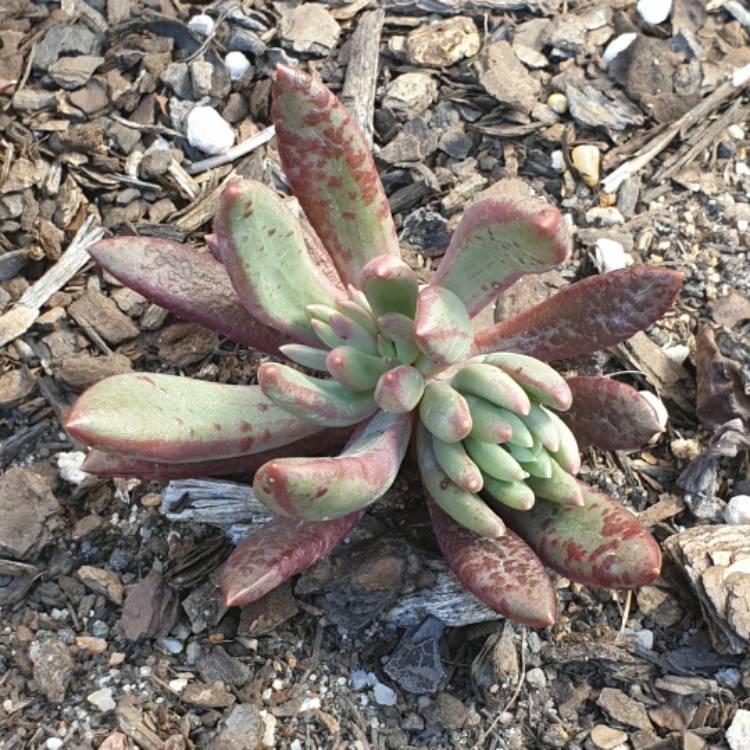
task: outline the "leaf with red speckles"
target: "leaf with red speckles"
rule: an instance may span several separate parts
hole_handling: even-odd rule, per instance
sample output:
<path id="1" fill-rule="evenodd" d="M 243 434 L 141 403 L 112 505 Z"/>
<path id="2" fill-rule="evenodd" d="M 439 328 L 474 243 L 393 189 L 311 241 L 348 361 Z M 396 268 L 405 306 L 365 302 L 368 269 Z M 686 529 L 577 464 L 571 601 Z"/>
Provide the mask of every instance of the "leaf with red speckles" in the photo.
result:
<path id="1" fill-rule="evenodd" d="M 373 415 L 378 408 L 370 392 L 353 392 L 336 381 L 314 378 L 284 365 L 273 363 L 265 363 L 258 369 L 258 382 L 264 394 L 280 408 L 306 422 L 324 427 L 341 427 L 356 424 Z"/>
<path id="2" fill-rule="evenodd" d="M 85 472 L 103 477 L 137 478 L 143 480 L 166 480 L 241 474 L 253 475 L 263 464 L 272 459 L 291 455 L 298 456 L 316 456 L 338 451 L 343 447 L 351 433 L 351 428 L 327 428 L 281 447 L 259 453 L 222 459 L 213 459 L 175 464 L 171 463 L 144 461 L 117 454 L 105 453 L 94 448 L 89 452 L 81 468 Z"/>
<path id="3" fill-rule="evenodd" d="M 503 518 L 535 551 L 544 563 L 566 577 L 583 584 L 616 589 L 638 588 L 654 580 L 660 574 L 661 556 L 658 544 L 635 516 L 607 495 L 580 482 L 585 505 L 581 507 L 565 507 L 538 499 L 531 510 L 519 512 L 497 504 L 496 510 Z"/>
<path id="4" fill-rule="evenodd" d="M 397 475 L 411 435 L 411 417 L 407 415 L 396 415 L 381 411 L 356 431 L 340 456 L 317 458 L 283 458 L 270 461 L 260 468 L 254 478 L 253 486 L 257 499 L 274 512 L 304 521 L 319 521 L 342 517 L 367 506 L 383 495 L 391 486 Z"/>
<path id="5" fill-rule="evenodd" d="M 324 557 L 347 536 L 361 518 L 363 511 L 358 511 L 339 519 L 322 522 L 303 522 L 279 516 L 240 543 L 221 569 L 220 581 L 223 598 L 228 606 L 242 606 L 258 599 L 293 576 L 305 570 Z"/>
<path id="6" fill-rule="evenodd" d="M 243 305 L 256 319 L 302 343 L 316 345 L 318 341 L 310 326 L 308 304 L 331 305 L 344 296 L 342 291 L 334 285 L 309 253 L 302 227 L 275 192 L 258 182 L 237 180 L 229 184 L 222 193 L 214 222 L 215 235 L 224 265 Z"/>
<path id="7" fill-rule="evenodd" d="M 124 284 L 183 319 L 198 323 L 229 337 L 241 344 L 272 354 L 278 354 L 278 347 L 290 341 L 287 336 L 255 319 L 242 305 L 222 264 L 209 255 L 189 246 L 167 240 L 148 237 L 118 237 L 101 241 L 91 246 L 88 251 L 97 263 Z"/>
<path id="8" fill-rule="evenodd" d="M 509 319 L 477 333 L 474 342 L 474 353 L 487 353 L 500 350 L 522 353 L 547 361 L 587 354 L 622 342 L 659 319 L 670 307 L 680 288 L 683 278 L 682 274 L 667 269 L 644 266 L 637 266 L 587 278 L 567 287 L 555 295 Z"/>
<path id="9" fill-rule="evenodd" d="M 69 412 L 65 427 L 71 436 L 99 450 L 124 454 L 132 458 L 155 462 L 180 463 L 218 459 L 255 453 L 279 447 L 316 432 L 319 428 L 293 416 L 267 399 L 258 386 L 225 385 L 176 376 L 150 373 L 128 373 L 107 378 L 88 388 L 78 399 Z"/>
<path id="10" fill-rule="evenodd" d="M 380 255 L 400 256 L 397 237 L 388 202 L 370 151 L 358 127 L 339 100 L 322 84 L 297 70 L 279 64 L 276 69 L 273 91 L 272 117 L 275 125 L 279 155 L 289 184 L 344 280 L 360 288 L 360 271 L 369 260 Z"/>
<path id="11" fill-rule="evenodd" d="M 556 620 L 557 606 L 554 588 L 542 565 L 533 552 L 516 534 L 509 530 L 500 539 L 492 539 L 475 534 L 454 521 L 432 501 L 427 501 L 434 531 L 442 553 L 449 567 L 464 586 L 488 606 L 503 615 L 521 624 L 539 628 L 552 626 Z"/>
<path id="12" fill-rule="evenodd" d="M 567 383 L 573 395 L 572 407 L 559 415 L 572 431 L 580 446 L 594 445 L 606 450 L 634 450 L 643 446 L 655 435 L 664 431 L 653 407 L 636 389 L 624 383 L 603 377 L 581 377 L 567 378 Z"/>
<path id="13" fill-rule="evenodd" d="M 484 197 L 467 208 L 437 269 L 432 283 L 449 289 L 459 297 L 473 317 L 520 277 L 528 273 L 540 273 L 551 269 L 566 259 L 570 250 L 570 239 L 562 216 L 557 209 L 544 201 L 531 197 L 525 185 L 512 179 L 496 184 Z"/>
<path id="14" fill-rule="evenodd" d="M 471 349 L 473 337 L 473 329 L 467 312 L 461 300 L 451 291 L 442 287 L 430 285 L 423 288 L 418 294 L 413 336 L 420 351 L 438 365 L 449 365 L 464 360 Z"/>

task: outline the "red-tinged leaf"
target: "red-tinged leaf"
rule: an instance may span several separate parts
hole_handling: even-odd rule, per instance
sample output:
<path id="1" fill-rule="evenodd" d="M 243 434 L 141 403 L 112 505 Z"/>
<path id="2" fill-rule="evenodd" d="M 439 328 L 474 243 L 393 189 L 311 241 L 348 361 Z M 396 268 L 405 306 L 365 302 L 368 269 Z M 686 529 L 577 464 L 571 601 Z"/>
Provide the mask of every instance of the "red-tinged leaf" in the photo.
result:
<path id="1" fill-rule="evenodd" d="M 450 290 L 438 286 L 430 285 L 423 288 L 418 295 L 414 327 L 414 340 L 421 351 L 435 363 L 442 366 L 456 363 L 465 360 L 472 346 L 473 330 L 467 311 L 460 299 Z"/>
<path id="2" fill-rule="evenodd" d="M 544 563 L 566 577 L 586 585 L 619 589 L 637 588 L 653 581 L 660 574 L 661 558 L 660 547 L 635 516 L 602 492 L 580 483 L 585 505 L 581 507 L 565 507 L 538 499 L 531 510 L 520 512 L 499 505 L 495 508 L 506 521 L 535 551 Z"/>
<path id="3" fill-rule="evenodd" d="M 180 463 L 211 460 L 255 453 L 279 447 L 318 431 L 318 427 L 293 416 L 267 399 L 258 386 L 227 385 L 162 374 L 146 373 L 129 373 L 106 378 L 87 389 L 70 409 L 65 428 L 75 438 L 97 449 L 151 462 Z"/>
<path id="4" fill-rule="evenodd" d="M 405 316 L 410 319 L 414 317 L 418 292 L 418 281 L 416 275 L 409 265 L 400 259 L 392 256 L 382 255 L 371 260 L 360 272 L 362 287 L 372 311 L 377 316 L 396 313 Z"/>
<path id="5" fill-rule="evenodd" d="M 472 430 L 472 417 L 467 400 L 447 383 L 442 381 L 429 381 L 424 389 L 424 394 L 419 406 L 419 413 L 422 422 L 431 434 L 446 443 L 454 443 L 467 437 Z"/>
<path id="6" fill-rule="evenodd" d="M 559 415 L 572 431 L 579 445 L 593 445 L 606 450 L 634 450 L 642 447 L 655 435 L 664 430 L 652 405 L 634 387 L 606 377 L 575 377 L 566 379 L 573 396 L 572 407 Z"/>
<path id="7" fill-rule="evenodd" d="M 682 274 L 671 270 L 646 266 L 637 266 L 587 278 L 567 287 L 543 302 L 478 333 L 474 341 L 474 353 L 487 353 L 495 351 L 508 351 L 526 354 L 547 361 L 587 354 L 622 342 L 659 319 L 671 305 L 679 290 L 683 279 Z"/>
<path id="8" fill-rule="evenodd" d="M 419 370 L 408 365 L 400 365 L 385 372 L 378 380 L 374 394 L 374 398 L 379 407 L 385 411 L 397 414 L 408 413 L 416 407 L 423 395 L 425 386 L 423 377 Z"/>
<path id="9" fill-rule="evenodd" d="M 433 502 L 428 501 L 430 516 L 440 549 L 449 567 L 465 587 L 492 609 L 519 623 L 538 628 L 549 627 L 554 624 L 558 612 L 554 588 L 541 563 L 530 548 L 515 534 L 509 530 L 500 539 L 492 539 L 475 534 L 454 521 Z"/>
<path id="10" fill-rule="evenodd" d="M 223 459 L 217 459 L 176 464 L 144 461 L 117 454 L 105 453 L 93 448 L 88 454 L 81 468 L 85 472 L 103 477 L 137 478 L 143 480 L 168 480 L 200 477 L 245 474 L 252 476 L 263 464 L 272 459 L 291 455 L 298 456 L 314 456 L 337 452 L 344 446 L 351 433 L 351 428 L 327 428 L 282 447 L 258 453 Z"/>
<path id="11" fill-rule="evenodd" d="M 473 317 L 520 277 L 528 273 L 540 273 L 549 270 L 565 260 L 570 250 L 570 239 L 562 216 L 557 209 L 544 201 L 531 197 L 525 185 L 512 179 L 496 184 L 487 195 L 467 208 L 438 267 L 432 283 L 449 289 L 459 297 Z"/>
<path id="12" fill-rule="evenodd" d="M 319 458 L 283 458 L 270 461 L 260 468 L 254 478 L 253 487 L 258 499 L 273 512 L 306 521 L 319 521 L 342 517 L 367 506 L 383 495 L 389 489 L 396 477 L 405 453 L 411 433 L 411 416 L 378 412 L 369 422 L 358 428 L 340 456 Z"/>
<path id="13" fill-rule="evenodd" d="M 302 343 L 315 345 L 318 341 L 310 327 L 307 305 L 332 305 L 344 295 L 329 279 L 310 255 L 305 239 L 304 230 L 276 193 L 261 183 L 249 180 L 237 180 L 229 184 L 222 193 L 214 222 L 214 229 L 224 265 L 243 305 L 256 319 Z"/>
<path id="14" fill-rule="evenodd" d="M 227 606 L 242 606 L 260 598 L 293 576 L 305 570 L 324 557 L 347 536 L 361 518 L 363 511 L 358 511 L 345 517 L 330 521 L 313 523 L 296 521 L 282 516 L 278 517 L 240 543 L 223 566 L 220 575 L 221 590 Z"/>
<path id="15" fill-rule="evenodd" d="M 395 226 L 391 216 L 389 205 L 370 151 L 359 129 L 339 100 L 324 85 L 297 70 L 279 64 L 274 81 L 272 115 L 276 129 L 278 149 L 286 177 L 310 222 L 330 254 L 336 267 L 345 281 L 360 287 L 360 271 L 369 260 L 380 255 L 400 256 Z"/>
<path id="16" fill-rule="evenodd" d="M 242 306 L 223 265 L 209 255 L 189 246 L 166 240 L 147 237 L 118 237 L 101 241 L 91 246 L 88 251 L 97 263 L 124 284 L 183 319 L 198 323 L 229 337 L 241 344 L 272 354 L 277 354 L 279 346 L 289 342 L 290 338 L 256 319 Z"/>
<path id="17" fill-rule="evenodd" d="M 363 392 L 353 392 L 336 381 L 314 378 L 284 365 L 273 363 L 265 363 L 258 369 L 258 382 L 263 392 L 274 404 L 308 423 L 326 427 L 343 427 L 356 424 L 373 415 L 378 408 L 370 393 Z"/>

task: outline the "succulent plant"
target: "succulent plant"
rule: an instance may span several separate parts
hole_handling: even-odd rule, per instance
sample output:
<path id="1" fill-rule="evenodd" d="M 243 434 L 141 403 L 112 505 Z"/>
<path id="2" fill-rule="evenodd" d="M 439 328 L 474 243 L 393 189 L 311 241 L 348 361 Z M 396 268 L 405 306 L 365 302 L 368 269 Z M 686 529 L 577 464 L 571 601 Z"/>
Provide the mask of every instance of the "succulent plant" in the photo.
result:
<path id="1" fill-rule="evenodd" d="M 473 319 L 523 274 L 548 271 L 567 257 L 571 244 L 561 214 L 514 182 L 500 183 L 467 208 L 430 283 L 423 286 L 401 256 L 394 223 L 373 159 L 357 126 L 337 98 L 320 83 L 294 69 L 277 68 L 272 109 L 282 167 L 304 214 L 300 219 L 274 191 L 255 181 L 233 181 L 222 192 L 207 253 L 166 240 L 120 236 L 92 246 L 91 256 L 114 277 L 181 317 L 204 325 L 271 356 L 258 367 L 258 385 L 227 385 L 155 373 L 133 373 L 106 378 L 83 393 L 68 414 L 67 431 L 91 447 L 83 469 L 101 475 L 162 479 L 225 474 L 251 474 L 256 497 L 277 515 L 274 520 L 239 544 L 222 570 L 222 589 L 228 605 L 250 603 L 324 556 L 351 531 L 367 507 L 390 489 L 413 442 L 435 536 L 449 566 L 469 590 L 501 614 L 536 627 L 554 623 L 557 602 L 545 565 L 576 581 L 601 587 L 633 588 L 657 577 L 661 563 L 658 545 L 627 509 L 575 478 L 581 466 L 577 439 L 612 449 L 636 449 L 665 427 L 650 401 L 628 385 L 602 377 L 563 378 L 547 362 L 615 345 L 654 322 L 669 308 L 681 285 L 679 273 L 645 265 L 584 279 L 514 317 L 475 332 Z"/>

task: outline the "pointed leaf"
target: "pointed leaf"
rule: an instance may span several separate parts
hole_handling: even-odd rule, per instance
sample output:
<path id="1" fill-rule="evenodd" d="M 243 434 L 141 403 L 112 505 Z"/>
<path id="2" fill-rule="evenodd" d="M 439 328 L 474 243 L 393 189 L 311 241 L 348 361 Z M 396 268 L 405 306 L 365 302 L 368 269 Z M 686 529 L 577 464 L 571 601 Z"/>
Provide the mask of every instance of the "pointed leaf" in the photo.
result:
<path id="1" fill-rule="evenodd" d="M 385 411 L 397 414 L 406 413 L 412 411 L 420 401 L 424 392 L 424 380 L 422 374 L 416 369 L 407 365 L 401 365 L 390 370 L 383 374 L 378 381 L 375 390 L 374 398 L 379 407 Z"/>
<path id="2" fill-rule="evenodd" d="M 566 380 L 574 397 L 572 407 L 560 416 L 574 434 L 579 445 L 594 445 L 606 450 L 634 450 L 642 447 L 655 435 L 664 430 L 653 407 L 636 389 L 624 383 L 606 377 L 574 377 Z"/>
<path id="3" fill-rule="evenodd" d="M 529 413 L 522 418 L 532 435 L 548 450 L 553 453 L 557 452 L 560 448 L 560 436 L 555 424 L 549 415 L 549 413 L 536 403 L 531 405 Z"/>
<path id="4" fill-rule="evenodd" d="M 467 400 L 457 391 L 444 381 L 431 381 L 425 386 L 424 395 L 419 405 L 420 419 L 430 433 L 442 441 L 449 443 L 455 443 L 465 438 L 472 430 L 472 417 Z"/>
<path id="5" fill-rule="evenodd" d="M 500 369 L 507 373 L 535 399 L 543 404 L 559 409 L 564 410 L 570 407 L 572 398 L 569 388 L 564 379 L 557 371 L 545 363 L 526 355 L 508 352 L 499 352 L 485 355 L 483 361 Z"/>
<path id="6" fill-rule="evenodd" d="M 427 495 L 458 523 L 480 535 L 495 538 L 502 536 L 505 530 L 504 524 L 482 499 L 475 494 L 466 491 L 450 480 L 440 467 L 433 448 L 432 437 L 421 423 L 417 429 L 417 454 L 422 481 Z"/>
<path id="7" fill-rule="evenodd" d="M 325 86 L 297 70 L 279 64 L 276 69 L 273 91 L 272 117 L 276 128 L 278 150 L 287 180 L 316 232 L 329 252 L 344 281 L 360 287 L 360 271 L 369 260 L 380 255 L 400 256 L 396 232 L 386 197 L 370 151 L 359 129 L 339 100 Z"/>
<path id="8" fill-rule="evenodd" d="M 263 392 L 274 404 L 307 423 L 328 427 L 341 427 L 355 424 L 369 417 L 376 411 L 377 407 L 371 395 L 366 393 L 354 393 L 335 381 L 313 378 L 287 366 L 273 363 L 265 363 L 258 369 L 258 382 Z"/>
<path id="9" fill-rule="evenodd" d="M 462 442 L 452 443 L 446 443 L 433 437 L 433 448 L 437 462 L 442 470 L 454 483 L 467 492 L 476 493 L 482 489 L 484 481 L 481 470 L 469 456 Z"/>
<path id="10" fill-rule="evenodd" d="M 535 496 L 560 505 L 579 507 L 583 505 L 583 500 L 581 492 L 581 484 L 570 474 L 565 471 L 554 459 L 550 459 L 551 469 L 551 475 L 548 479 L 530 475 L 525 481 L 534 492 Z"/>
<path id="11" fill-rule="evenodd" d="M 659 319 L 670 307 L 680 288 L 683 278 L 682 274 L 667 269 L 644 266 L 637 266 L 587 278 L 569 286 L 550 298 L 505 321 L 479 332 L 475 338 L 474 349 L 477 354 L 501 350 L 522 353 L 547 361 L 572 357 L 593 352 L 622 342 Z"/>
<path id="12" fill-rule="evenodd" d="M 198 323 L 229 337 L 241 344 L 275 355 L 280 345 L 289 341 L 289 337 L 255 319 L 241 304 L 224 266 L 209 255 L 189 246 L 166 240 L 147 237 L 119 237 L 101 241 L 91 246 L 88 251 L 97 263 L 124 284 L 183 319 Z"/>
<path id="13" fill-rule="evenodd" d="M 427 500 L 433 528 L 442 553 L 449 567 L 464 586 L 488 606 L 503 615 L 519 623 L 536 628 L 549 627 L 554 624 L 557 613 L 557 604 L 554 588 L 542 565 L 533 552 L 516 534 L 508 530 L 501 539 L 491 539 L 475 534 L 454 521 L 434 503 Z"/>
<path id="14" fill-rule="evenodd" d="M 326 361 L 327 369 L 336 380 L 351 391 L 372 391 L 376 386 L 379 379 L 388 368 L 382 358 L 372 356 L 350 346 L 341 346 L 329 351 Z"/>
<path id="15" fill-rule="evenodd" d="M 127 373 L 106 378 L 86 390 L 70 409 L 65 428 L 73 437 L 101 450 L 115 452 L 148 461 L 178 463 L 216 459 L 261 452 L 284 445 L 317 431 L 316 426 L 297 418 L 271 402 L 257 386 L 226 385 L 168 375 L 149 373 Z"/>
<path id="16" fill-rule="evenodd" d="M 305 521 L 319 521 L 342 517 L 371 504 L 389 489 L 396 477 L 405 453 L 411 433 L 411 420 L 409 416 L 378 412 L 369 422 L 358 429 L 340 456 L 320 458 L 289 458 L 270 461 L 259 469 L 254 478 L 253 487 L 258 499 L 272 511 Z"/>
<path id="17" fill-rule="evenodd" d="M 413 336 L 414 322 L 411 318 L 399 313 L 388 313 L 378 317 L 377 323 L 382 333 L 395 344 L 397 360 L 403 364 L 411 364 L 416 360 L 420 353 Z"/>
<path id="18" fill-rule="evenodd" d="M 467 208 L 439 265 L 432 283 L 450 289 L 462 300 L 472 317 L 480 311 L 506 288 L 526 273 L 539 273 L 549 270 L 565 260 L 570 250 L 570 239 L 562 216 L 556 208 L 541 200 L 531 197 L 523 184 L 508 180 L 494 186 L 490 195 L 476 202 Z"/>
<path id="19" fill-rule="evenodd" d="M 338 313 L 334 313 L 328 322 L 334 334 L 347 345 L 360 350 L 365 353 L 372 355 L 376 355 L 378 351 L 375 338 L 363 327 L 350 318 Z"/>
<path id="20" fill-rule="evenodd" d="M 305 570 L 324 557 L 347 536 L 361 518 L 362 510 L 342 518 L 330 521 L 315 523 L 302 522 L 283 517 L 276 518 L 240 543 L 221 569 L 220 582 L 224 600 L 228 606 L 242 606 L 260 598 L 293 576 Z"/>
<path id="21" fill-rule="evenodd" d="M 317 456 L 339 451 L 347 441 L 351 433 L 351 428 L 328 428 L 279 448 L 254 454 L 225 458 L 175 464 L 140 460 L 117 454 L 105 453 L 94 449 L 90 450 L 81 468 L 85 472 L 104 477 L 137 478 L 143 480 L 166 480 L 241 474 L 253 475 L 263 464 L 272 459 L 291 455 L 298 456 Z"/>
<path id="22" fill-rule="evenodd" d="M 398 313 L 410 318 L 414 317 L 417 302 L 418 288 L 418 283 L 416 275 L 410 267 L 403 261 L 396 257 L 384 255 L 371 260 L 361 271 L 362 287 L 373 312 L 377 316 L 392 313 Z"/>
<path id="23" fill-rule="evenodd" d="M 375 338 L 378 333 L 378 328 L 372 314 L 369 310 L 362 307 L 356 302 L 350 299 L 339 300 L 337 304 L 340 311 L 367 331 Z"/>
<path id="24" fill-rule="evenodd" d="M 333 305 L 342 294 L 309 255 L 301 226 L 274 192 L 257 181 L 238 181 L 229 184 L 221 195 L 214 225 L 224 264 L 242 303 L 251 314 L 269 326 L 285 333 L 303 343 L 314 345 L 317 341 L 311 330 L 306 306 L 310 304 Z"/>
<path id="25" fill-rule="evenodd" d="M 544 563 L 566 577 L 583 584 L 608 588 L 637 588 L 652 582 L 660 574 L 661 556 L 658 544 L 642 526 L 637 517 L 600 491 L 579 482 L 585 503 L 583 507 L 564 507 L 538 499 L 531 511 L 520 512 L 498 507 L 499 511 L 509 524 L 536 552 Z"/>
<path id="26" fill-rule="evenodd" d="M 469 454 L 486 476 L 505 481 L 515 481 L 524 479 L 529 475 L 511 454 L 498 444 L 483 442 L 470 436 L 464 440 L 464 445 Z"/>
<path id="27" fill-rule="evenodd" d="M 414 340 L 421 351 L 434 362 L 439 365 L 448 365 L 465 360 L 472 346 L 473 329 L 466 309 L 460 299 L 451 290 L 431 285 L 423 288 L 418 295 L 414 329 Z"/>
<path id="28" fill-rule="evenodd" d="M 518 414 L 527 415 L 532 407 L 528 396 L 521 386 L 510 376 L 501 369 L 485 363 L 473 363 L 460 368 L 452 380 L 452 385 L 462 393 L 475 395 L 512 411 Z"/>
<path id="29" fill-rule="evenodd" d="M 535 504 L 535 497 L 534 493 L 528 485 L 522 481 L 505 481 L 496 479 L 492 477 L 485 477 L 484 492 L 489 495 L 497 501 L 511 508 L 524 511 L 530 509 Z"/>
<path id="30" fill-rule="evenodd" d="M 280 352 L 290 360 L 306 368 L 322 372 L 328 372 L 326 359 L 330 351 L 301 344 L 287 344 L 279 347 Z"/>
<path id="31" fill-rule="evenodd" d="M 570 429 L 560 417 L 556 413 L 542 407 L 554 424 L 558 433 L 560 445 L 558 451 L 550 451 L 551 456 L 556 460 L 565 471 L 572 475 L 576 475 L 580 471 L 581 465 L 580 451 L 575 437 Z"/>

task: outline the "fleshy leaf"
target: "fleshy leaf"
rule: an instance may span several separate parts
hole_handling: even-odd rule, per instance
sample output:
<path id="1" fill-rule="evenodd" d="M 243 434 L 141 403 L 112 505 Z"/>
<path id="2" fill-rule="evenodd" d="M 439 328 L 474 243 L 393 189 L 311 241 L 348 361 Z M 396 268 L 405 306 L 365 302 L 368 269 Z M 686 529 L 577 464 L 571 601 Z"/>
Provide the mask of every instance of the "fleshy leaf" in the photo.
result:
<path id="1" fill-rule="evenodd" d="M 557 606 L 554 588 L 541 563 L 530 548 L 514 533 L 508 529 L 502 538 L 495 539 L 479 536 L 454 521 L 434 503 L 427 500 L 433 528 L 442 553 L 449 567 L 464 586 L 488 606 L 503 615 L 527 626 L 539 628 L 552 626 L 556 620 Z"/>
<path id="2" fill-rule="evenodd" d="M 270 189 L 258 182 L 237 180 L 229 184 L 222 193 L 214 223 L 215 232 L 224 264 L 242 303 L 251 314 L 269 326 L 303 343 L 314 345 L 318 342 L 310 327 L 307 305 L 316 304 L 333 305 L 342 294 L 310 256 L 301 225 L 286 207 L 280 197 Z"/>
<path id="3" fill-rule="evenodd" d="M 358 429 L 340 456 L 317 458 L 284 458 L 270 461 L 259 469 L 254 478 L 253 487 L 258 499 L 272 511 L 302 520 L 317 521 L 339 518 L 365 507 L 383 495 L 391 486 L 399 469 L 411 435 L 411 419 L 409 415 L 395 415 L 379 411 L 369 422 Z"/>
<path id="4" fill-rule="evenodd" d="M 505 481 L 515 481 L 524 479 L 529 475 L 512 455 L 499 444 L 483 442 L 470 436 L 464 440 L 464 444 L 469 454 L 485 475 Z"/>
<path id="5" fill-rule="evenodd" d="M 337 305 L 340 311 L 370 333 L 373 337 L 377 335 L 378 329 L 373 316 L 369 309 L 364 308 L 356 302 L 351 299 L 346 299 L 338 301 Z"/>
<path id="6" fill-rule="evenodd" d="M 557 451 L 550 451 L 553 457 L 567 473 L 574 475 L 580 471 L 581 465 L 581 461 L 579 448 L 575 437 L 570 429 L 560 417 L 556 413 L 541 407 L 545 410 L 557 429 L 560 444 Z"/>
<path id="7" fill-rule="evenodd" d="M 644 266 L 637 266 L 590 277 L 566 287 L 553 296 L 509 319 L 477 333 L 474 343 L 474 353 L 486 353 L 500 350 L 521 353 L 547 361 L 572 357 L 589 353 L 618 344 L 651 325 L 670 307 L 682 284 L 683 276 L 678 272 L 667 269 Z"/>
<path id="8" fill-rule="evenodd" d="M 583 497 L 581 493 L 581 483 L 563 469 L 554 459 L 550 459 L 551 469 L 551 475 L 548 479 L 535 476 L 530 476 L 525 480 L 537 498 L 543 498 L 551 502 L 567 506 L 579 507 L 583 505 Z"/>
<path id="9" fill-rule="evenodd" d="M 452 386 L 463 393 L 469 393 L 482 398 L 512 411 L 518 414 L 527 415 L 532 407 L 528 396 L 521 386 L 509 375 L 499 368 L 486 363 L 472 363 L 460 368 L 452 380 Z"/>
<path id="10" fill-rule="evenodd" d="M 142 480 L 166 480 L 213 476 L 222 476 L 238 474 L 248 474 L 252 476 L 263 464 L 272 459 L 291 455 L 298 456 L 318 456 L 341 450 L 351 434 L 351 428 L 328 428 L 279 448 L 254 454 L 225 458 L 175 464 L 140 460 L 117 454 L 106 453 L 93 449 L 88 454 L 81 467 L 84 472 L 104 477 L 138 478 Z"/>
<path id="11" fill-rule="evenodd" d="M 410 318 L 414 317 L 417 302 L 418 288 L 418 282 L 415 273 L 405 262 L 396 257 L 384 255 L 371 260 L 361 271 L 363 289 L 373 312 L 377 316 L 389 313 L 398 313 Z"/>
<path id="12" fill-rule="evenodd" d="M 347 536 L 361 518 L 363 510 L 341 518 L 324 522 L 311 523 L 297 521 L 281 516 L 276 518 L 241 542 L 229 557 L 221 570 L 220 581 L 223 598 L 228 606 L 242 606 L 260 598 L 293 576 L 305 570 L 324 557 Z"/>
<path id="13" fill-rule="evenodd" d="M 430 285 L 420 290 L 417 300 L 417 306 L 414 327 L 414 340 L 421 351 L 434 362 L 439 365 L 448 365 L 465 360 L 471 348 L 473 337 L 473 330 L 470 319 L 462 302 L 452 291 L 438 286 Z"/>
<path id="14" fill-rule="evenodd" d="M 488 401 L 468 394 L 465 399 L 470 411 L 472 423 L 471 436 L 485 443 L 504 443 L 512 437 L 513 433 L 512 427 L 505 417 L 501 409 Z"/>
<path id="15" fill-rule="evenodd" d="M 376 340 L 366 329 L 350 318 L 339 313 L 333 314 L 328 322 L 335 335 L 347 345 L 360 350 L 365 353 L 373 355 L 377 354 Z"/>
<path id="16" fill-rule="evenodd" d="M 465 438 L 472 430 L 472 417 L 467 400 L 457 391 L 444 381 L 430 381 L 424 389 L 424 395 L 419 405 L 419 412 L 421 420 L 430 433 L 442 441 L 449 443 L 455 443 Z"/>
<path id="17" fill-rule="evenodd" d="M 433 449 L 437 461 L 441 469 L 454 483 L 467 492 L 476 493 L 482 490 L 484 482 L 482 472 L 475 462 L 470 458 L 462 442 L 452 443 L 446 443 L 433 437 Z"/>
<path id="18" fill-rule="evenodd" d="M 404 364 L 412 364 L 420 354 L 413 337 L 414 321 L 405 315 L 398 313 L 388 313 L 378 317 L 377 321 L 380 331 L 395 344 L 397 360 Z"/>
<path id="19" fill-rule="evenodd" d="M 511 508 L 524 511 L 530 509 L 535 504 L 535 496 L 533 491 L 524 481 L 506 481 L 500 480 L 490 477 L 485 477 L 484 492 L 489 495 L 497 501 Z"/>
<path id="20" fill-rule="evenodd" d="M 570 250 L 570 239 L 562 216 L 557 209 L 544 201 L 531 197 L 523 184 L 509 179 L 499 183 L 489 191 L 490 195 L 479 200 L 467 208 L 437 269 L 432 283 L 448 288 L 459 297 L 473 317 L 510 285 L 526 273 L 539 273 L 549 270 L 565 260 Z"/>
<path id="21" fill-rule="evenodd" d="M 522 418 L 527 427 L 534 437 L 548 450 L 555 454 L 560 448 L 560 436 L 555 424 L 547 411 L 538 404 L 535 403 L 531 405 L 529 413 Z"/>
<path id="22" fill-rule="evenodd" d="M 569 408 L 572 400 L 572 396 L 564 378 L 555 370 L 545 363 L 526 355 L 509 352 L 496 352 L 484 356 L 483 361 L 504 371 L 526 390 L 533 398 L 543 404 L 562 410 Z"/>
<path id="23" fill-rule="evenodd" d="M 287 344 L 279 347 L 281 353 L 290 360 L 306 368 L 322 372 L 327 372 L 327 357 L 330 351 L 301 344 Z"/>
<path id="24" fill-rule="evenodd" d="M 375 389 L 374 398 L 379 407 L 385 411 L 398 414 L 410 412 L 416 407 L 423 395 L 425 386 L 422 374 L 415 368 L 408 365 L 402 365 L 389 370 L 380 377 Z"/>
<path id="25" fill-rule="evenodd" d="M 522 512 L 515 511 L 499 506 L 498 510 L 509 525 L 534 549 L 544 563 L 566 577 L 586 585 L 618 589 L 637 588 L 652 582 L 660 574 L 661 556 L 658 544 L 634 515 L 603 493 L 580 482 L 585 505 L 581 507 L 565 507 L 538 499 L 531 510 Z"/>
<path id="26" fill-rule="evenodd" d="M 297 418 L 271 402 L 257 386 L 226 385 L 170 375 L 147 373 L 128 373 L 107 378 L 88 388 L 70 409 L 65 428 L 74 437 L 99 450 L 121 453 L 131 457 L 154 462 L 179 463 L 210 460 L 255 453 L 282 446 L 317 431 L 316 426 Z"/>
<path id="27" fill-rule="evenodd" d="M 348 346 L 341 346 L 329 351 L 326 361 L 327 369 L 336 380 L 347 388 L 353 391 L 366 391 L 374 389 L 387 367 L 382 359 L 366 354 L 355 348 Z"/>
<path id="28" fill-rule="evenodd" d="M 388 202 L 369 148 L 359 129 L 339 100 L 322 84 L 299 71 L 282 65 L 277 65 L 273 92 L 272 117 L 275 125 L 279 155 L 288 181 L 310 222 L 330 254 L 344 281 L 360 287 L 360 270 L 371 259 L 380 255 L 400 256 L 397 237 Z"/>
<path id="29" fill-rule="evenodd" d="M 480 535 L 495 538 L 502 536 L 505 531 L 504 523 L 480 497 L 463 489 L 451 481 L 441 468 L 434 451 L 432 437 L 421 423 L 417 433 L 417 454 L 421 478 L 427 495 L 458 523 Z"/>
<path id="30" fill-rule="evenodd" d="M 653 407 L 636 389 L 624 383 L 606 377 L 574 377 L 566 380 L 574 397 L 571 409 L 559 415 L 574 434 L 579 445 L 594 445 L 606 450 L 634 450 L 642 447 L 656 434 L 663 432 L 663 427 Z"/>
<path id="31" fill-rule="evenodd" d="M 167 240 L 148 237 L 118 237 L 101 241 L 91 246 L 88 251 L 97 263 L 124 284 L 183 319 L 198 323 L 229 337 L 241 344 L 275 355 L 279 346 L 290 340 L 287 336 L 257 320 L 242 306 L 223 265 L 208 254 L 189 246 Z"/>
<path id="32" fill-rule="evenodd" d="M 341 427 L 356 424 L 371 416 L 376 410 L 376 404 L 369 393 L 354 393 L 335 381 L 313 378 L 287 366 L 274 363 L 264 363 L 258 370 L 258 381 L 263 392 L 275 405 L 306 422 L 327 427 Z"/>

